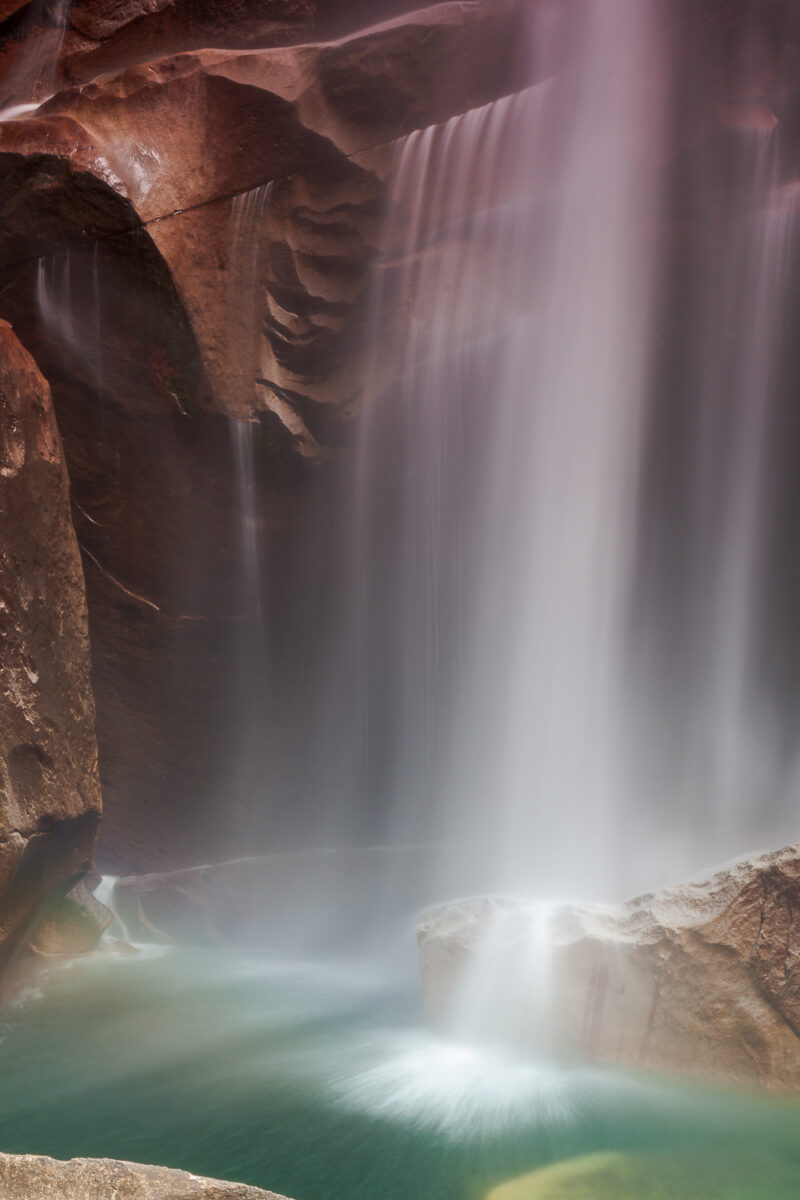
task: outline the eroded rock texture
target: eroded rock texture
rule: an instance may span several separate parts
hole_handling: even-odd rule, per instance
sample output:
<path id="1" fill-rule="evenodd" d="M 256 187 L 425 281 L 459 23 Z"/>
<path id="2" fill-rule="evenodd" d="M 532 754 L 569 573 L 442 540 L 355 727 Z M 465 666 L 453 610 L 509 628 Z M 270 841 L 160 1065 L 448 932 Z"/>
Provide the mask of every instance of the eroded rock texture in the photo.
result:
<path id="1" fill-rule="evenodd" d="M 39 45 L 51 55 L 31 93 L 52 100 L 19 119 L 0 121 L 0 314 L 10 320 L 51 384 L 72 481 L 73 515 L 86 570 L 105 806 L 103 861 L 113 870 L 155 869 L 206 860 L 218 846 L 222 809 L 235 807 L 239 714 L 233 702 L 233 651 L 249 618 L 236 587 L 240 541 L 240 500 L 231 418 L 253 420 L 258 541 L 278 593 L 310 472 L 351 438 L 351 415 L 361 404 L 363 326 L 391 144 L 399 136 L 512 90 L 529 77 L 518 34 L 525 6 L 517 2 L 443 3 L 415 13 L 405 0 L 329 2 L 101 4 L 25 6 L 0 25 L 0 76 L 8 103 L 29 98 L 13 92 L 16 65 Z M 285 646 L 280 595 L 269 600 L 268 637 Z"/>
<path id="2" fill-rule="evenodd" d="M 242 417 L 259 411 L 274 416 L 284 436 L 303 453 L 313 455 L 330 439 L 331 414 L 358 399 L 357 359 L 369 260 L 373 255 L 382 188 L 372 164 L 353 159 L 410 132 L 513 91 L 531 74 L 520 48 L 523 10 L 517 0 L 475 4 L 442 3 L 334 40 L 295 44 L 298 30 L 310 33 L 330 25 L 325 5 L 268 5 L 269 36 L 252 39 L 246 32 L 251 14 L 245 5 L 215 12 L 207 28 L 195 12 L 176 55 L 173 35 L 142 43 L 116 70 L 60 92 L 27 120 L 8 123 L 0 135 L 0 158 L 12 171 L 41 170 L 41 154 L 57 157 L 61 171 L 72 171 L 75 186 L 92 189 L 94 178 L 109 184 L 128 204 L 108 200 L 111 227 L 130 228 L 130 206 L 165 260 L 191 321 L 211 388 L 206 400 L 219 412 Z M 242 194 L 270 184 L 276 190 L 244 220 Z M 189 5 L 171 4 L 161 14 L 176 17 Z M 148 12 L 137 26 L 140 36 L 158 13 Z M 93 237 L 89 224 L 74 232 L 81 241 Z M 236 48 L 193 49 L 205 29 L 205 46 Z M 19 229 L 12 254 L 20 258 Z M 70 21 L 82 20 L 72 7 Z M 236 318 L 247 307 L 248 321 Z"/>
<path id="3" fill-rule="evenodd" d="M 532 1015 L 537 979 L 532 983 L 530 1019 L 517 1031 L 534 1040 L 543 1036 L 558 1049 L 606 1062 L 634 1064 L 795 1090 L 800 1082 L 800 846 L 739 862 L 703 881 L 645 895 L 615 909 L 562 908 L 547 917 L 549 952 L 539 965 L 538 985 L 558 998 L 556 1008 Z M 469 970 L 488 946 L 495 960 L 512 964 L 502 986 L 507 990 L 522 986 L 532 928 L 531 909 L 504 899 L 480 898 L 431 910 L 417 930 L 426 1007 L 433 1016 L 445 1020 L 459 988 L 470 985 Z"/>
<path id="4" fill-rule="evenodd" d="M 5 966 L 49 908 L 90 869 L 101 810 L 83 571 L 71 518 L 67 472 L 48 385 L 6 322 L 0 322 L 0 967 Z"/>
<path id="5" fill-rule="evenodd" d="M 43 1200 L 57 1197 L 61 1200 L 107 1200 L 110 1196 L 118 1200 L 285 1200 L 274 1193 L 246 1185 L 202 1178 L 182 1171 L 115 1160 L 78 1158 L 63 1162 L 42 1156 L 0 1154 L 0 1186 L 4 1200 Z"/>

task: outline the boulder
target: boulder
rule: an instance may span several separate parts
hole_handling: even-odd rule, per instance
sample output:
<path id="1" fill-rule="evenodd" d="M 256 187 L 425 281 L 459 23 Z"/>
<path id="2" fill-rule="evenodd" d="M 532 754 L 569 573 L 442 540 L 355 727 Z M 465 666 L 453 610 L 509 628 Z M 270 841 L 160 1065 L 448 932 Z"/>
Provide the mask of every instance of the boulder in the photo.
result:
<path id="1" fill-rule="evenodd" d="M 71 955 L 86 953 L 95 950 L 105 932 L 113 922 L 113 914 L 96 899 L 83 879 L 65 896 L 49 907 L 46 916 L 37 926 L 29 942 L 31 949 L 40 956 Z"/>
<path id="2" fill-rule="evenodd" d="M 0 1154 L 0 1192 L 5 1200 L 105 1200 L 112 1196 L 117 1200 L 286 1200 L 274 1193 L 246 1185 L 203 1178 L 182 1171 L 109 1159 L 78 1158 L 62 1161 L 42 1156 Z"/>
<path id="3" fill-rule="evenodd" d="M 0 965 L 5 966 L 45 912 L 90 870 L 101 809 L 83 572 L 70 512 L 69 483 L 48 385 L 6 321 L 0 323 Z"/>
<path id="4" fill-rule="evenodd" d="M 800 906 L 800 846 L 789 846 L 779 851 L 740 861 L 703 880 L 643 896 L 615 908 L 564 906 L 548 909 L 500 898 L 477 898 L 429 910 L 417 928 L 425 1007 L 434 1018 L 446 1022 L 470 1005 L 469 990 L 484 989 L 480 1021 L 497 1033 L 492 1017 L 509 1011 L 509 993 L 516 993 L 525 1005 L 511 1033 L 561 1053 L 581 1055 L 600 1062 L 629 1064 L 792 1090 L 800 1087 L 800 926 L 795 918 Z"/>

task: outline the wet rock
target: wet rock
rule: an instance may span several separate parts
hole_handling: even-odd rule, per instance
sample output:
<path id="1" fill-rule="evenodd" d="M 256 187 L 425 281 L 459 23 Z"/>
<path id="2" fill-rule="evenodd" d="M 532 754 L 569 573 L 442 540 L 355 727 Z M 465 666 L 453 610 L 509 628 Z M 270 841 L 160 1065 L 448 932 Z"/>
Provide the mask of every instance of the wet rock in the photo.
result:
<path id="1" fill-rule="evenodd" d="M 112 1196 L 119 1200 L 285 1200 L 272 1192 L 245 1185 L 202 1178 L 183 1171 L 107 1159 L 76 1158 L 65 1162 L 42 1156 L 0 1154 L 0 1190 L 5 1200 L 81 1200 L 106 1200 Z"/>
<path id="2" fill-rule="evenodd" d="M 0 751 L 0 967 L 6 964 L 48 906 L 75 885 L 91 866 L 101 806 L 83 574 L 70 512 L 68 478 L 48 385 L 6 322 L 0 322 Z"/>
<path id="3" fill-rule="evenodd" d="M 527 79 L 527 66 L 519 52 L 522 7 L 514 0 L 472 5 L 445 2 L 335 41 L 242 50 L 205 49 L 157 55 L 56 95 L 34 118 L 8 126 L 0 136 L 0 150 L 32 158 L 43 150 L 76 163 L 112 187 L 132 205 L 168 266 L 191 321 L 217 410 L 240 418 L 259 410 L 274 415 L 301 454 L 315 455 L 321 442 L 335 441 L 330 414 L 351 405 L 357 393 L 357 348 L 382 190 L 371 168 L 351 161 L 354 155 L 512 91 Z M 244 284 L 235 243 L 237 195 L 273 181 L 280 185 L 257 226 L 247 229 L 245 257 L 259 260 Z M 241 327 L 229 315 L 247 305 L 254 307 L 254 320 Z"/>
<path id="4" fill-rule="evenodd" d="M 103 934 L 113 921 L 113 914 L 96 899 L 85 882 L 81 881 L 65 896 L 48 908 L 46 916 L 37 926 L 28 942 L 35 953 L 46 956 L 88 953 L 96 948 Z"/>
<path id="5" fill-rule="evenodd" d="M 256 856 L 168 872 L 118 878 L 113 891 L 113 905 L 129 938 L 135 941 L 205 945 L 242 945 L 264 947 L 295 955 L 299 948 L 357 947 L 361 952 L 373 935 L 383 944 L 386 928 L 424 900 L 431 876 L 432 851 L 414 847 L 323 850 Z M 369 913 L 365 913 L 364 898 L 370 896 Z"/>
<path id="6" fill-rule="evenodd" d="M 794 846 L 737 863 L 704 880 L 643 896 L 615 908 L 561 907 L 547 917 L 549 952 L 541 967 L 541 987 L 551 998 L 546 1015 L 533 1002 L 517 1033 L 533 1041 L 544 1037 L 555 1049 L 605 1062 L 641 1065 L 736 1081 L 793 1089 L 800 1087 L 800 928 L 794 918 L 800 904 L 800 846 Z M 511 900 L 480 898 L 430 910 L 417 930 L 426 1009 L 437 1019 L 447 1020 L 460 988 L 476 985 L 478 959 L 490 945 L 493 959 L 513 964 L 503 983 L 504 990 L 523 987 L 525 937 L 531 937 L 530 907 Z M 499 935 L 507 945 L 491 944 Z"/>

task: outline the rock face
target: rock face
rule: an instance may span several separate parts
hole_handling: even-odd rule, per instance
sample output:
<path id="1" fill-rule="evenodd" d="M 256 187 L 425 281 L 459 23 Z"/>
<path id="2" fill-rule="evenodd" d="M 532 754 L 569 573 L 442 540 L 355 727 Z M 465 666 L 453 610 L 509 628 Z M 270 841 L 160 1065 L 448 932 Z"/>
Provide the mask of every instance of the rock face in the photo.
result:
<path id="1" fill-rule="evenodd" d="M 5 966 L 49 906 L 81 879 L 91 865 L 101 807 L 83 575 L 70 513 L 68 477 L 47 383 L 6 322 L 0 322 L 0 745 L 0 967 Z"/>
<path id="2" fill-rule="evenodd" d="M 208 813 L 219 809 L 220 786 L 235 794 L 239 740 L 231 663 L 247 616 L 235 588 L 241 502 L 230 418 L 253 422 L 259 544 L 278 581 L 312 470 L 317 487 L 351 432 L 349 417 L 360 402 L 361 337 L 387 164 L 395 138 L 512 90 L 527 78 L 519 31 L 526 5 L 513 0 L 437 4 L 414 12 L 408 0 L 159 1 L 75 2 L 7 8 L 0 30 L 0 104 L 57 93 L 37 111 L 0 123 L 0 316 L 10 321 L 51 385 L 72 483 L 73 514 L 86 574 L 105 807 L 103 863 L 112 871 L 157 870 L 209 857 Z"/>
<path id="3" fill-rule="evenodd" d="M 521 1033 L 535 1040 L 545 1028 L 547 1039 L 557 1050 L 607 1062 L 647 1066 L 736 1081 L 792 1089 L 800 1087 L 800 848 L 791 846 L 777 852 L 741 861 L 703 881 L 640 897 L 612 910 L 564 907 L 547 915 L 548 954 L 539 967 L 549 996 L 546 1014 L 532 999 Z M 526 938 L 530 939 L 531 909 L 509 900 L 485 898 L 444 906 L 425 915 L 417 931 L 426 1008 L 434 1017 L 446 1021 L 461 987 L 476 987 L 481 956 L 489 968 L 504 960 L 513 966 L 503 977 L 503 989 L 523 989 Z"/>
<path id="4" fill-rule="evenodd" d="M 274 1193 L 246 1185 L 205 1179 L 182 1171 L 109 1159 L 92 1159 L 78 1158 L 67 1161 L 59 1161 L 44 1156 L 0 1154 L 0 1191 L 5 1200 L 95 1200 L 108 1200 L 111 1196 L 118 1200 L 286 1200 Z"/>

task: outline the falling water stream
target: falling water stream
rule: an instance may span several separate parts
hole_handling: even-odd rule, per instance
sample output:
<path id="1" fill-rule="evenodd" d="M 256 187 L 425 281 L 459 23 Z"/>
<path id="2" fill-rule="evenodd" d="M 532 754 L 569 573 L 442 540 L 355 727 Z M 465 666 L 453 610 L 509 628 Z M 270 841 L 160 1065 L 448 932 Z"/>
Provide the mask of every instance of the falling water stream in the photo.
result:
<path id="1" fill-rule="evenodd" d="M 10 70 L 5 73 L 0 94 L 0 120 L 9 121 L 33 111 L 54 93 L 58 64 L 67 28 L 71 0 L 33 0 L 15 14 L 18 27 L 15 37 L 25 42 L 25 52 L 17 54 Z"/>
<path id="2" fill-rule="evenodd" d="M 619 886 L 619 816 L 630 788 L 625 753 L 629 725 L 627 620 L 635 546 L 638 472 L 642 445 L 648 328 L 653 308 L 657 199 L 650 147 L 661 137 L 651 7 L 623 2 L 589 6 L 580 21 L 565 17 L 571 57 L 562 70 L 526 92 L 407 138 L 395 162 L 387 233 L 402 261 L 385 302 L 411 314 L 401 338 L 400 384 L 372 404 L 365 416 L 358 512 L 382 514 L 364 548 L 362 574 L 375 580 L 367 601 L 383 605 L 379 640 L 396 646 L 397 765 L 390 802 L 401 827 L 433 808 L 456 873 L 471 853 L 475 878 L 521 893 L 561 887 L 597 895 Z M 389 445 L 402 447 L 387 526 L 381 507 Z M 388 536 L 392 546 L 381 557 L 376 543 Z"/>

